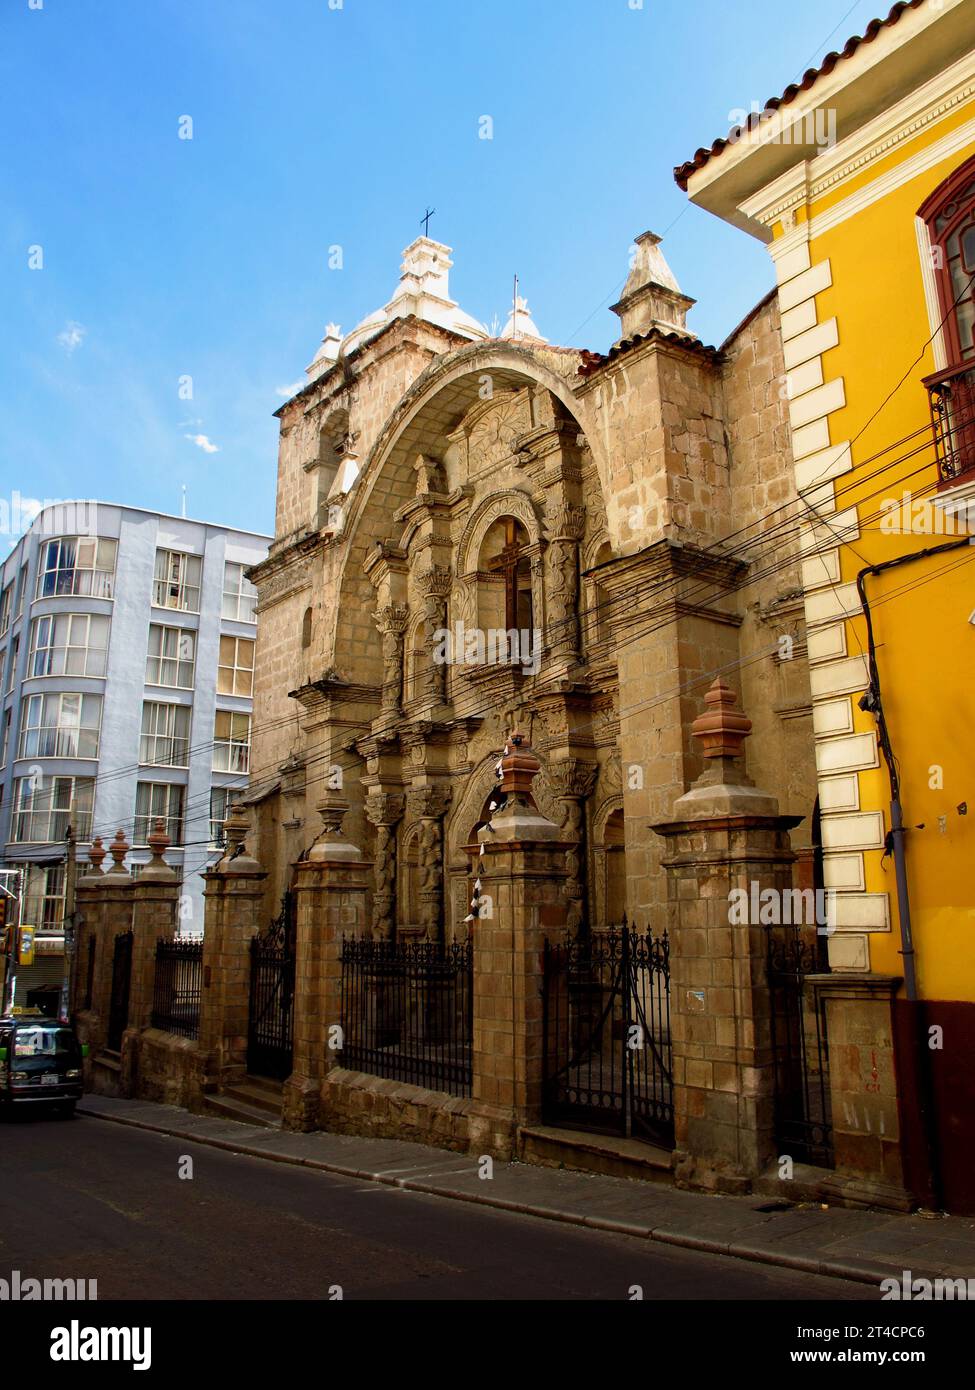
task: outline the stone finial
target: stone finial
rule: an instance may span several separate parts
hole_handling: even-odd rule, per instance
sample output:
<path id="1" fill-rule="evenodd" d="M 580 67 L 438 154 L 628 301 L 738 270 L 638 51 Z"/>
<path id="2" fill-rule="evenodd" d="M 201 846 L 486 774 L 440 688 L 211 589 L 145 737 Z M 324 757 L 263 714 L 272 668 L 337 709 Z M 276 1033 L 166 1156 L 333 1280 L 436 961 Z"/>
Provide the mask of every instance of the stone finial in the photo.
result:
<path id="1" fill-rule="evenodd" d="M 647 231 L 635 238 L 630 270 L 620 302 L 610 307 L 621 319 L 623 337 L 627 338 L 656 329 L 692 339 L 694 335 L 686 327 L 686 314 L 696 301 L 682 293 L 660 247 L 661 237 Z"/>
<path id="2" fill-rule="evenodd" d="M 249 821 L 243 806 L 238 802 L 234 802 L 229 805 L 227 816 L 223 824 L 226 843 L 225 858 L 233 859 L 239 857 L 243 851 L 244 841 L 249 828 Z"/>
<path id="3" fill-rule="evenodd" d="M 102 865 L 107 853 L 100 836 L 96 836 L 91 843 L 88 854 L 89 874 L 103 874 Z"/>
<path id="4" fill-rule="evenodd" d="M 524 736 L 514 729 L 508 737 L 508 751 L 501 757 L 500 764 L 502 775 L 500 790 L 503 794 L 516 796 L 534 805 L 531 791 L 532 783 L 541 766 L 540 762 L 526 742 Z"/>
<path id="5" fill-rule="evenodd" d="M 744 740 L 751 734 L 752 721 L 742 712 L 735 708 L 737 693 L 727 686 L 719 675 L 705 696 L 706 711 L 696 718 L 691 727 L 692 735 L 701 740 L 703 758 L 741 758 Z"/>
<path id="6" fill-rule="evenodd" d="M 128 874 L 124 862 L 130 846 L 126 840 L 123 830 L 119 827 L 109 847 L 109 851 L 114 862 L 109 872 L 115 874 Z"/>
<path id="7" fill-rule="evenodd" d="M 164 867 L 163 853 L 172 841 L 166 832 L 163 818 L 157 818 L 153 824 L 153 828 L 146 840 L 152 854 L 150 866 L 155 868 Z"/>

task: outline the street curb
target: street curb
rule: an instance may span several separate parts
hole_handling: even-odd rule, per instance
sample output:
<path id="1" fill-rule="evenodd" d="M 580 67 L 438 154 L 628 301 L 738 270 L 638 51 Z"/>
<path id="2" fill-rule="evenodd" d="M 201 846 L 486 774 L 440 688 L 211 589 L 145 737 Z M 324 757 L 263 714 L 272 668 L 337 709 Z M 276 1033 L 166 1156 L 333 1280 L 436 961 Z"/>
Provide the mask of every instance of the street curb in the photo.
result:
<path id="1" fill-rule="evenodd" d="M 681 1232 L 666 1226 L 652 1227 L 617 1219 L 583 1215 L 576 1212 L 493 1197 L 486 1193 L 475 1195 L 426 1181 L 403 1178 L 316 1159 L 299 1157 L 213 1137 L 209 1137 L 124 1116 L 88 1109 L 79 1103 L 77 1114 L 246 1156 L 324 1172 L 433 1196 L 614 1234 L 622 1234 L 690 1250 L 717 1255 L 878 1287 L 882 1279 L 894 1276 L 891 1268 L 870 1262 L 821 1260 L 814 1256 L 799 1255 L 764 1246 L 717 1239 Z M 918 1272 L 915 1277 L 937 1277 Z"/>

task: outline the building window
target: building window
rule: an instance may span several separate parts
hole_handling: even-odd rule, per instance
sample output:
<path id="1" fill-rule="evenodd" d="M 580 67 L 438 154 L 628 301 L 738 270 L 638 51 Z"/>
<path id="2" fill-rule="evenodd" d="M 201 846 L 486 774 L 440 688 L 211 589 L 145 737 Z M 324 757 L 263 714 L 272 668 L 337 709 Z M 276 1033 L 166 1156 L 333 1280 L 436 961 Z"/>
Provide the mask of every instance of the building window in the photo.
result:
<path id="1" fill-rule="evenodd" d="M 15 683 L 19 654 L 20 638 L 19 634 L 13 638 L 8 656 L 6 687 L 7 692 L 13 689 Z"/>
<path id="2" fill-rule="evenodd" d="M 603 847 L 605 854 L 605 891 L 604 920 L 607 925 L 618 925 L 622 922 L 626 906 L 626 872 L 624 812 L 616 809 L 607 819 L 603 839 Z"/>
<path id="3" fill-rule="evenodd" d="M 14 841 L 19 842 L 55 842 L 65 840 L 69 824 L 73 824 L 77 840 L 83 842 L 90 840 L 95 779 L 64 776 L 18 778 L 15 784 L 14 821 Z"/>
<path id="4" fill-rule="evenodd" d="M 931 403 L 941 486 L 953 484 L 958 475 L 975 469 L 975 282 L 975 156 L 960 166 L 923 204 L 918 214 L 927 224 L 943 322 L 948 368 L 925 379 Z"/>
<path id="5" fill-rule="evenodd" d="M 6 633 L 9 627 L 13 605 L 14 584 L 12 580 L 0 593 L 0 638 Z"/>
<path id="6" fill-rule="evenodd" d="M 100 677 L 106 674 L 109 631 L 108 616 L 75 614 L 58 614 L 37 618 L 32 622 L 27 673 L 29 677 L 76 675 Z"/>
<path id="7" fill-rule="evenodd" d="M 187 767 L 189 763 L 190 708 L 186 706 L 146 701 L 143 706 L 140 746 L 140 762 L 144 764 Z"/>
<path id="8" fill-rule="evenodd" d="M 134 838 L 135 845 L 146 845 L 158 818 L 163 821 L 165 831 L 173 845 L 181 845 L 183 836 L 183 821 L 184 787 L 180 785 L 140 782 L 137 786 Z"/>
<path id="9" fill-rule="evenodd" d="M 256 622 L 257 590 L 246 577 L 246 565 L 227 561 L 225 568 L 222 608 L 222 618 L 230 620 Z"/>
<path id="10" fill-rule="evenodd" d="M 224 824 L 228 816 L 233 797 L 236 793 L 233 788 L 223 787 L 210 789 L 210 842 L 211 848 L 223 848 L 226 843 Z"/>
<path id="11" fill-rule="evenodd" d="M 151 624 L 149 628 L 149 635 L 146 684 L 192 690 L 194 679 L 195 649 L 195 634 L 192 630 Z"/>
<path id="12" fill-rule="evenodd" d="M 37 930 L 45 932 L 63 931 L 65 887 L 66 878 L 64 864 L 45 866 L 30 866 L 27 872 L 24 908 L 24 921 L 33 925 Z"/>
<path id="13" fill-rule="evenodd" d="M 975 362 L 975 156 L 967 161 L 928 198 L 918 214 L 927 223 L 932 244 L 950 365 Z"/>
<path id="14" fill-rule="evenodd" d="M 214 771 L 241 773 L 248 773 L 251 716 L 247 713 L 217 710 L 215 717 L 214 742 L 212 767 Z"/>
<path id="15" fill-rule="evenodd" d="M 483 632 L 514 629 L 531 634 L 534 628 L 531 563 L 529 552 L 529 537 L 524 527 L 514 517 L 502 517 L 490 527 L 483 540 L 479 556 L 478 624 Z"/>
<path id="16" fill-rule="evenodd" d="M 48 541 L 42 546 L 36 593 L 37 598 L 65 595 L 76 595 L 98 598 L 113 598 L 117 545 L 116 540 L 76 537 Z"/>
<path id="17" fill-rule="evenodd" d="M 0 767 L 6 766 L 7 754 L 12 715 L 12 709 L 8 708 L 3 712 L 2 729 L 0 733 Z"/>
<path id="18" fill-rule="evenodd" d="M 219 694 L 243 696 L 248 697 L 253 694 L 253 673 L 255 640 L 222 635 L 220 642 L 217 690 Z"/>
<path id="19" fill-rule="evenodd" d="M 201 557 L 158 548 L 156 552 L 152 602 L 156 606 L 196 613 L 200 612 L 200 590 L 202 563 Z"/>
<path id="20" fill-rule="evenodd" d="M 22 700 L 19 758 L 55 757 L 68 758 L 97 758 L 102 707 L 101 695 L 59 692 L 50 694 L 27 696 Z"/>
<path id="21" fill-rule="evenodd" d="M 16 597 L 16 615 L 19 616 L 23 611 L 25 597 L 26 593 L 28 572 L 28 566 L 25 562 L 20 569 L 17 586 Z"/>

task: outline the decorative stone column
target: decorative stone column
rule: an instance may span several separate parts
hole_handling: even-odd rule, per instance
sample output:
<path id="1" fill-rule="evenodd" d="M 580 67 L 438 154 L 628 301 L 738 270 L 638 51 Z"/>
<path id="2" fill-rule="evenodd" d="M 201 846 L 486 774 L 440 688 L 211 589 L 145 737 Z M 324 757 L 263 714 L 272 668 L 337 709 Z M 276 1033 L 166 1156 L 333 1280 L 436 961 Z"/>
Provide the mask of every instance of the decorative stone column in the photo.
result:
<path id="1" fill-rule="evenodd" d="M 793 858 L 788 833 L 800 818 L 779 815 L 775 798 L 757 789 L 745 775 L 742 748 L 752 724 L 734 705 L 736 696 L 719 677 L 704 698 L 709 710 L 693 722 L 692 733 L 701 743 L 706 769 L 690 790 L 676 801 L 672 821 L 651 827 L 665 839 L 671 939 L 671 1022 L 676 1140 L 675 1175 L 678 1186 L 730 1192 L 745 1192 L 776 1156 L 774 1137 L 774 1078 L 765 927 L 732 911 L 732 890 L 743 890 L 746 901 L 770 888 L 780 896 L 791 887 Z"/>
<path id="2" fill-rule="evenodd" d="M 424 666 L 422 687 L 426 700 L 435 705 L 444 704 L 446 697 L 446 664 L 433 660 L 436 643 L 435 634 L 447 628 L 447 603 L 452 584 L 452 572 L 449 566 L 433 565 L 416 576 L 418 587 L 422 596 L 424 609 L 424 652 L 422 660 Z"/>
<path id="3" fill-rule="evenodd" d="M 546 593 L 546 640 L 551 656 L 570 661 L 579 655 L 578 610 L 579 584 L 579 543 L 585 532 L 585 509 L 561 502 L 546 509 L 548 545 L 545 556 L 547 576 Z"/>
<path id="4" fill-rule="evenodd" d="M 410 609 L 404 604 L 388 604 L 373 614 L 381 637 L 383 673 L 382 682 L 381 711 L 385 718 L 398 718 L 402 711 L 404 635 Z"/>
<path id="5" fill-rule="evenodd" d="M 571 845 L 566 854 L 566 869 L 567 927 L 573 938 L 579 935 L 586 917 L 586 803 L 594 788 L 598 772 L 598 766 L 573 758 L 551 764 L 548 769 L 548 780 L 562 808 L 560 826 L 563 836 Z"/>
<path id="6" fill-rule="evenodd" d="M 419 916 L 425 939 L 432 941 L 442 939 L 444 916 L 443 887 L 443 866 L 444 850 L 443 819 L 451 799 L 450 787 L 431 786 L 412 790 L 408 794 L 408 804 L 413 816 L 420 824 L 418 843 L 419 873 Z"/>
<path id="7" fill-rule="evenodd" d="M 396 826 L 403 816 L 405 804 L 404 797 L 381 792 L 369 795 L 365 802 L 365 814 L 376 830 L 376 838 L 373 880 L 371 936 L 376 939 L 392 940 L 395 936 L 396 906 Z"/>
<path id="8" fill-rule="evenodd" d="M 474 945 L 473 1101 L 483 1118 L 483 1141 L 503 1150 L 505 1135 L 512 1146 L 517 1126 L 541 1119 L 544 1054 L 542 975 L 545 937 L 560 938 L 566 924 L 566 843 L 557 826 L 538 812 L 530 789 L 540 764 L 520 734 L 514 732 L 508 740 L 510 752 L 503 757 L 500 789 L 508 799 L 479 836 L 485 852 L 478 862 L 483 896 L 491 899 L 490 913 L 473 923 Z"/>
<path id="9" fill-rule="evenodd" d="M 244 842 L 249 826 L 245 811 L 237 804 L 232 805 L 225 823 L 226 853 L 216 866 L 204 874 L 205 922 L 199 1044 L 206 1057 L 208 1090 L 240 1078 L 246 1073 L 251 941 L 260 929 L 266 872 L 257 860 L 247 853 Z"/>
<path id="10" fill-rule="evenodd" d="M 308 1132 L 321 1126 L 324 1084 L 329 1067 L 339 1064 L 342 1014 L 341 981 L 341 952 L 343 935 L 358 937 L 367 934 L 366 902 L 369 862 L 363 859 L 360 850 L 342 836 L 343 809 L 332 804 L 322 811 L 325 829 L 306 857 L 295 865 L 297 909 L 296 976 L 295 980 L 293 1070 L 284 1088 L 282 1119 L 286 1129 Z"/>
<path id="11" fill-rule="evenodd" d="M 138 1090 L 139 1042 L 141 1032 L 151 1026 L 154 987 L 156 946 L 159 939 L 172 939 L 177 929 L 180 885 L 176 874 L 162 857 L 170 842 L 161 819 L 157 819 L 148 839 L 152 857 L 132 886 L 132 929 L 133 933 L 128 1026 L 123 1036 L 122 1053 L 121 1095 L 134 1096 Z"/>

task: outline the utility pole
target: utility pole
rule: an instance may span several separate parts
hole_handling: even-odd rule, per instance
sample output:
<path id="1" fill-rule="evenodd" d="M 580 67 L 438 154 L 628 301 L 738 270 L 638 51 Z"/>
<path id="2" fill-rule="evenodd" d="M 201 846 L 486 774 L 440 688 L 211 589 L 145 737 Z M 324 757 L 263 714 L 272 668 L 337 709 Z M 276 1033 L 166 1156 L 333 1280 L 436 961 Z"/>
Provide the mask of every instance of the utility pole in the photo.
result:
<path id="1" fill-rule="evenodd" d="M 64 915 L 64 971 L 58 1020 L 66 1023 L 70 1020 L 74 996 L 76 953 L 76 878 L 77 874 L 76 841 L 73 824 L 69 824 L 66 837 L 67 844 Z"/>

